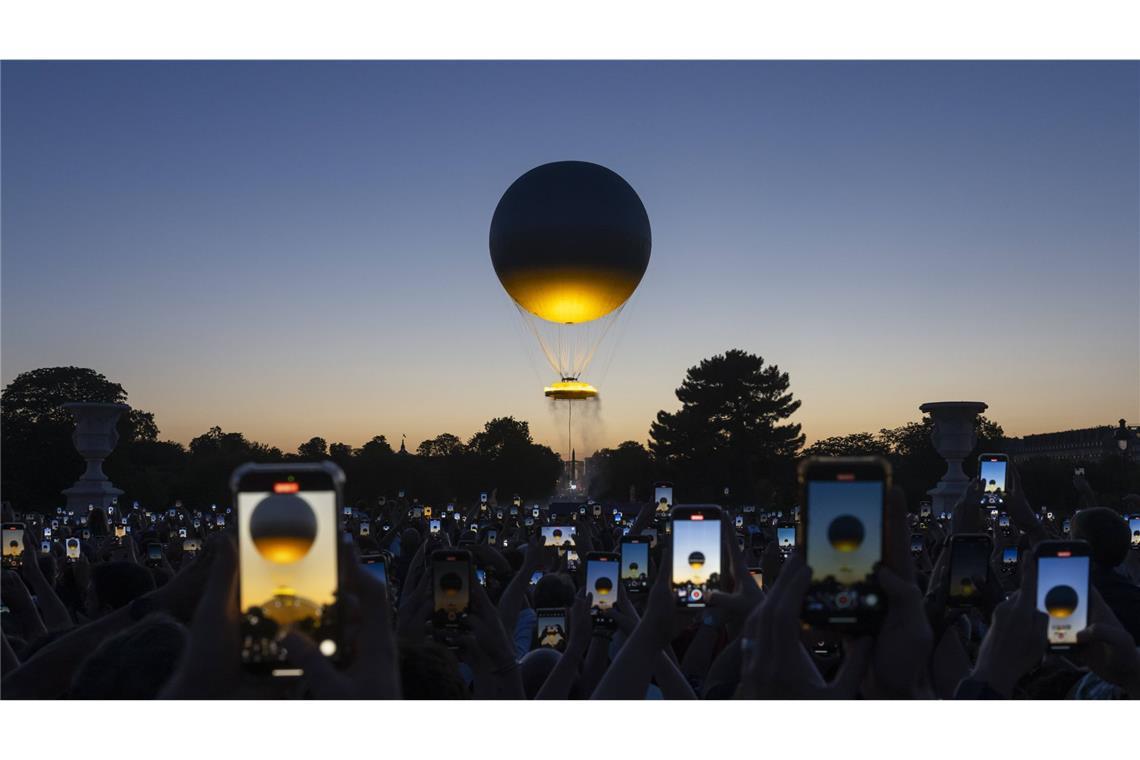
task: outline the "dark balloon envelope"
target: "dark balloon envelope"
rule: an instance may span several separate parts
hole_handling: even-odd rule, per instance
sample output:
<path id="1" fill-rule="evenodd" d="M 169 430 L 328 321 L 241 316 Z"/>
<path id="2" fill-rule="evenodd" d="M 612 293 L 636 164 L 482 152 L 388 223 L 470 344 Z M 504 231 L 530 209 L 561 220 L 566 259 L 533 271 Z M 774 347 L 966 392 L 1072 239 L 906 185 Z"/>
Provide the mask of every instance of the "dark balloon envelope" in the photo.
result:
<path id="1" fill-rule="evenodd" d="M 865 537 L 865 532 L 863 524 L 859 519 L 852 515 L 841 515 L 833 520 L 828 527 L 828 542 L 839 552 L 852 552 L 860 547 Z"/>
<path id="2" fill-rule="evenodd" d="M 454 595 L 463 589 L 463 582 L 461 577 L 456 572 L 448 572 L 443 574 L 439 582 L 440 588 L 446 595 Z"/>
<path id="3" fill-rule="evenodd" d="M 704 566 L 706 559 L 705 555 L 701 552 L 695 551 L 688 556 L 688 562 L 691 568 L 695 569 L 699 569 Z"/>
<path id="4" fill-rule="evenodd" d="M 309 505 L 299 496 L 288 494 L 276 494 L 267 497 L 257 504 L 250 517 L 249 527 L 250 537 L 261 556 L 270 561 L 281 564 L 286 564 L 297 561 L 306 555 L 314 542 L 318 527 L 317 519 Z"/>
<path id="5" fill-rule="evenodd" d="M 574 324 L 598 319 L 618 309 L 632 294 L 647 269 L 651 248 L 651 233 L 648 215 L 638 195 L 622 177 L 601 165 L 579 161 L 562 161 L 541 165 L 520 176 L 501 197 L 492 219 L 489 244 L 493 266 L 505 290 L 525 310 L 542 319 L 561 324 Z"/>
<path id="6" fill-rule="evenodd" d="M 1075 589 L 1066 585 L 1058 585 L 1048 591 L 1045 597 L 1045 608 L 1050 616 L 1058 618 L 1070 617 L 1079 604 L 1079 598 Z"/>
<path id="7" fill-rule="evenodd" d="M 607 595 L 612 591 L 613 587 L 612 580 L 608 577 L 602 576 L 597 579 L 594 585 L 594 589 L 601 595 Z"/>

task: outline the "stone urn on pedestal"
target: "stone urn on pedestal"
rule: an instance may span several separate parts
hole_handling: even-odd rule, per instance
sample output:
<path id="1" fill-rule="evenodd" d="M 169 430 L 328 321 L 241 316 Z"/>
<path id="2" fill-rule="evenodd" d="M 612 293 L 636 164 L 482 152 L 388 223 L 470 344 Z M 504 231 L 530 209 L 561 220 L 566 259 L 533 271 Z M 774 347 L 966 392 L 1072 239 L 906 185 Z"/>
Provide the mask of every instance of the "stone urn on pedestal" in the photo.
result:
<path id="1" fill-rule="evenodd" d="M 989 407 L 985 402 L 957 401 L 923 403 L 919 411 L 930 414 L 933 422 L 931 439 L 936 450 L 947 462 L 947 470 L 937 485 L 927 493 L 932 497 L 932 510 L 935 515 L 951 511 L 968 486 L 969 480 L 962 467 L 963 460 L 975 447 L 977 440 L 975 425 L 977 417 Z"/>
<path id="2" fill-rule="evenodd" d="M 61 405 L 75 417 L 76 428 L 72 438 L 76 449 L 86 461 L 86 470 L 73 486 L 61 492 L 67 497 L 67 506 L 69 510 L 85 509 L 89 505 L 105 507 L 124 492 L 113 486 L 102 469 L 103 462 L 114 449 L 119 439 L 117 424 L 122 415 L 130 409 L 129 405 L 118 403 L 73 402 Z"/>

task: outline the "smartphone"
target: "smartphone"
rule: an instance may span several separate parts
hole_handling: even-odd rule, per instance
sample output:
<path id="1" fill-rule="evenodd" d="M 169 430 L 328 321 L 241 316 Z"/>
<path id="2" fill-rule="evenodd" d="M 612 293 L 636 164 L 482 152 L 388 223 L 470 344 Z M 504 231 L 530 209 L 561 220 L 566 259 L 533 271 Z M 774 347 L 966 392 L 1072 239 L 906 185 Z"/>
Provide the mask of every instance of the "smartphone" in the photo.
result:
<path id="1" fill-rule="evenodd" d="M 79 539 L 72 538 L 68 538 L 65 543 L 66 551 L 66 557 L 68 561 L 75 561 L 79 559 L 81 555 L 81 544 Z"/>
<path id="2" fill-rule="evenodd" d="M 353 514 L 353 508 L 349 506 L 343 507 L 343 515 L 346 517 L 351 518 Z"/>
<path id="3" fill-rule="evenodd" d="M 1037 576 L 1037 608 L 1048 615 L 1048 639 L 1051 650 L 1064 650 L 1074 648 L 1077 643 L 1077 634 L 1087 626 L 1089 590 L 1090 552 L 1089 545 L 1083 541 L 1045 541 L 1036 546 Z"/>
<path id="4" fill-rule="evenodd" d="M 431 506 L 425 506 L 423 509 L 423 516 L 426 518 L 431 518 L 433 513 Z"/>
<path id="5" fill-rule="evenodd" d="M 1066 519 L 1062 521 L 1062 533 L 1066 535 L 1070 535 L 1071 525 L 1071 519 Z"/>
<path id="6" fill-rule="evenodd" d="M 980 604 L 983 587 L 989 571 L 989 559 L 992 553 L 992 545 L 988 534 L 956 534 L 951 537 L 950 548 L 948 601 L 952 607 L 970 607 Z"/>
<path id="7" fill-rule="evenodd" d="M 434 518 L 429 521 L 429 532 L 433 534 L 439 534 L 441 527 L 441 522 L 439 518 Z"/>
<path id="8" fill-rule="evenodd" d="M 498 531 L 495 529 L 488 529 L 486 532 L 487 545 L 488 544 L 493 546 L 497 544 L 498 538 Z"/>
<path id="9" fill-rule="evenodd" d="M 572 573 L 577 571 L 579 564 L 579 554 L 572 548 L 567 550 L 566 555 L 566 566 L 568 571 Z"/>
<path id="10" fill-rule="evenodd" d="M 593 514 L 595 518 L 600 518 L 602 514 L 602 506 L 599 504 L 594 504 L 593 507 Z"/>
<path id="11" fill-rule="evenodd" d="M 536 630 L 538 646 L 542 648 L 549 648 L 563 651 L 567 640 L 566 619 L 566 608 L 540 608 L 536 610 L 537 617 Z"/>
<path id="12" fill-rule="evenodd" d="M 359 528 L 359 536 L 365 537 L 370 535 L 370 523 L 366 521 L 360 523 Z"/>
<path id="13" fill-rule="evenodd" d="M 147 552 L 146 566 L 155 567 L 161 566 L 163 558 L 163 552 L 161 543 L 147 543 L 146 553 Z"/>
<path id="14" fill-rule="evenodd" d="M 917 558 L 921 556 L 925 547 L 925 535 L 921 533 L 912 533 L 910 546 L 912 557 Z"/>
<path id="15" fill-rule="evenodd" d="M 540 510 L 537 506 L 532 509 L 532 518 L 534 519 L 538 519 L 540 515 Z"/>
<path id="16" fill-rule="evenodd" d="M 882 558 L 885 541 L 885 504 L 891 481 L 891 468 L 887 461 L 878 457 L 809 457 L 801 462 L 798 471 L 805 557 L 812 574 L 801 616 L 808 625 L 846 630 L 877 630 L 886 612 L 886 600 L 875 576 L 876 567 Z"/>
<path id="17" fill-rule="evenodd" d="M 615 524 L 621 524 L 623 519 L 623 513 L 616 511 L 613 514 L 613 519 Z"/>
<path id="18" fill-rule="evenodd" d="M 777 527 L 777 539 L 779 551 L 784 555 L 788 555 L 794 550 L 796 543 L 796 529 L 794 525 L 782 524 Z"/>
<path id="19" fill-rule="evenodd" d="M 49 539 L 52 537 L 52 528 L 44 528 L 42 532 L 43 532 L 43 537 Z"/>
<path id="20" fill-rule="evenodd" d="M 744 520 L 742 515 L 737 515 L 734 519 L 734 523 L 735 527 L 739 529 L 744 527 Z"/>
<path id="21" fill-rule="evenodd" d="M 759 588 L 763 589 L 764 585 L 762 567 L 749 567 L 748 569 L 751 576 Z"/>
<path id="22" fill-rule="evenodd" d="M 541 526 L 540 532 L 544 540 L 544 545 L 558 547 L 560 552 L 564 550 L 565 544 L 574 545 L 574 528 L 571 526 L 552 526 Z"/>
<path id="23" fill-rule="evenodd" d="M 654 496 L 654 500 L 657 504 L 657 511 L 666 513 L 673 507 L 673 489 L 670 484 L 662 483 L 655 485 Z"/>
<path id="24" fill-rule="evenodd" d="M 647 528 L 643 530 L 641 535 L 649 539 L 650 547 L 651 549 L 656 548 L 658 540 L 658 532 L 656 528 Z"/>
<path id="25" fill-rule="evenodd" d="M 678 605 L 688 607 L 705 607 L 710 591 L 720 589 L 721 569 L 721 509 L 714 505 L 678 506 L 673 508 L 670 515 L 673 551 L 672 556 L 672 587 Z"/>
<path id="26" fill-rule="evenodd" d="M 388 569 L 386 556 L 382 554 L 369 554 L 361 556 L 361 563 L 366 571 L 386 586 L 388 585 Z"/>
<path id="27" fill-rule="evenodd" d="M 200 539 L 184 539 L 182 545 L 182 549 L 183 553 L 188 554 L 192 556 L 201 550 L 201 543 Z"/>
<path id="28" fill-rule="evenodd" d="M 620 548 L 621 570 L 620 577 L 628 593 L 639 594 L 648 591 L 650 583 L 649 569 L 649 559 L 650 539 L 646 536 L 626 536 L 622 539 Z"/>
<path id="29" fill-rule="evenodd" d="M 1001 565 L 1000 566 L 1002 574 L 1012 575 L 1017 570 L 1020 560 L 1018 547 L 1013 546 L 1003 548 Z"/>
<path id="30" fill-rule="evenodd" d="M 127 531 L 125 526 L 120 525 L 116 525 L 114 528 L 114 536 L 117 538 L 121 538 L 125 537 Z"/>
<path id="31" fill-rule="evenodd" d="M 984 481 L 984 491 L 987 496 L 992 494 L 1002 498 L 1010 492 L 1010 486 L 1008 474 L 1008 457 L 1004 454 L 982 454 L 979 458 L 979 477 Z"/>
<path id="32" fill-rule="evenodd" d="M 40 553 L 46 555 L 51 554 L 52 548 L 52 540 L 45 540 L 41 541 L 40 548 Z"/>
<path id="33" fill-rule="evenodd" d="M 423 509 L 418 507 L 411 510 L 411 516 L 415 519 L 419 519 L 422 515 Z"/>
<path id="34" fill-rule="evenodd" d="M 343 656 L 342 617 L 338 598 L 341 581 L 339 573 L 339 538 L 343 505 L 344 473 L 334 463 L 327 461 L 316 463 L 278 464 L 248 464 L 238 467 L 230 479 L 236 511 L 239 558 L 239 612 L 241 616 L 241 662 L 247 671 L 279 677 L 302 676 L 302 670 L 288 664 L 279 640 L 289 632 L 297 629 L 312 638 L 323 655 L 335 661 Z"/>
<path id="35" fill-rule="evenodd" d="M 188 537 L 188 532 L 186 528 L 178 528 L 178 537 L 184 539 Z"/>
<path id="36" fill-rule="evenodd" d="M 1129 526 L 1131 533 L 1131 549 L 1140 551 L 1140 515 L 1132 515 L 1129 519 Z"/>
<path id="37" fill-rule="evenodd" d="M 472 571 L 470 553 L 465 550 L 449 548 L 433 551 L 431 564 L 434 601 L 433 622 L 436 628 L 446 631 L 456 631 L 464 627 L 464 621 L 469 611 Z"/>
<path id="38" fill-rule="evenodd" d="M 532 573 L 530 580 L 530 585 L 535 586 L 544 574 L 542 570 L 537 570 Z"/>
<path id="39" fill-rule="evenodd" d="M 2 523 L 3 548 L 2 553 L 2 567 L 7 568 L 18 568 L 22 566 L 22 556 L 24 549 L 25 523 Z"/>
<path id="40" fill-rule="evenodd" d="M 586 590 L 591 596 L 591 613 L 594 625 L 610 628 L 616 627 L 616 622 L 608 613 L 614 606 L 617 600 L 620 569 L 622 565 L 621 554 L 605 552 L 592 552 L 587 555 Z"/>
<path id="41" fill-rule="evenodd" d="M 474 571 L 476 580 L 481 586 L 486 587 L 487 583 L 486 571 L 484 568 L 476 567 Z"/>

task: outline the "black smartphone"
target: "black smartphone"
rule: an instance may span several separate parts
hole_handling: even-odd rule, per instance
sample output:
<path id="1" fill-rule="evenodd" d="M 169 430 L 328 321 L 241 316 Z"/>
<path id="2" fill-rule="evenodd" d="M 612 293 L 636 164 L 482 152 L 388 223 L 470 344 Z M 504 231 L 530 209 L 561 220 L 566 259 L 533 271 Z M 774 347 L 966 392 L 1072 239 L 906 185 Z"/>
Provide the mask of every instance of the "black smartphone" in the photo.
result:
<path id="1" fill-rule="evenodd" d="M 910 540 L 910 548 L 912 557 L 919 558 L 922 554 L 925 547 L 925 535 L 921 533 L 912 533 Z"/>
<path id="2" fill-rule="evenodd" d="M 361 556 L 360 560 L 365 571 L 372 575 L 384 585 L 388 587 L 388 568 L 386 555 L 382 554 L 367 554 Z"/>
<path id="3" fill-rule="evenodd" d="M 983 587 L 989 571 L 989 561 L 993 548 L 990 538 L 987 534 L 956 534 L 951 537 L 949 549 L 950 555 L 948 571 L 949 578 L 948 601 L 952 607 L 968 607 L 980 604 Z"/>
<path id="4" fill-rule="evenodd" d="M 637 594 L 647 592 L 650 584 L 649 565 L 650 538 L 646 536 L 627 536 L 622 539 L 620 548 L 621 560 L 621 579 L 627 592 Z"/>
<path id="5" fill-rule="evenodd" d="M 877 630 L 886 612 L 886 601 L 875 575 L 886 541 L 885 503 L 892 479 L 889 462 L 879 457 L 808 457 L 798 467 L 802 512 L 802 542 L 807 563 L 812 571 L 811 582 L 804 599 L 802 619 L 811 625 L 846 630 Z"/>
<path id="6" fill-rule="evenodd" d="M 1057 651 L 1072 649 L 1077 645 L 1077 634 L 1088 626 L 1088 616 L 1090 588 L 1090 547 L 1085 541 L 1046 541 L 1037 545 L 1035 554 L 1037 566 L 1037 608 L 1048 615 L 1048 641 L 1051 649 Z"/>
<path id="7" fill-rule="evenodd" d="M 432 583 L 434 600 L 433 623 L 438 630 L 445 631 L 456 631 L 465 627 L 465 619 L 469 611 L 470 603 L 470 592 L 473 574 L 470 554 L 467 550 L 447 548 L 434 551 L 431 558 Z"/>
<path id="8" fill-rule="evenodd" d="M 161 543 L 147 543 L 147 554 L 146 565 L 149 567 L 160 567 L 163 560 L 163 549 Z"/>
<path id="9" fill-rule="evenodd" d="M 301 670 L 286 662 L 286 655 L 279 642 L 289 631 L 299 631 L 313 639 L 322 654 L 335 661 L 343 657 L 342 616 L 337 600 L 341 582 L 339 574 L 339 540 L 344 481 L 343 471 L 330 461 L 318 463 L 278 464 L 246 464 L 236 469 L 231 479 L 237 524 L 239 559 L 239 599 L 242 637 L 241 658 L 243 667 L 251 672 L 281 677 L 302 676 Z"/>
<path id="10" fill-rule="evenodd" d="M 556 546 L 561 554 L 568 546 L 573 546 L 575 529 L 571 526 L 557 525 L 541 526 L 540 532 L 546 546 Z"/>
<path id="11" fill-rule="evenodd" d="M 721 509 L 716 505 L 675 506 L 670 513 L 672 544 L 672 587 L 678 605 L 689 607 L 705 607 L 710 591 L 721 589 Z"/>
<path id="12" fill-rule="evenodd" d="M 984 493 L 987 503 L 1000 503 L 1000 500 L 1010 493 L 1010 483 L 1008 467 L 1008 455 L 992 453 L 979 455 L 979 478 L 984 482 Z M 988 497 L 996 497 L 997 501 L 991 501 Z"/>
<path id="13" fill-rule="evenodd" d="M 617 624 L 608 613 L 617 602 L 619 575 L 619 569 L 621 565 L 621 557 L 618 553 L 592 552 L 587 555 L 586 590 L 591 596 L 591 613 L 595 626 L 614 628 Z"/>
<path id="14" fill-rule="evenodd" d="M 2 538 L 3 544 L 2 555 L 2 567 L 13 569 L 22 567 L 22 555 L 24 550 L 25 532 L 25 524 L 16 522 L 2 523 Z"/>
<path id="15" fill-rule="evenodd" d="M 65 543 L 66 551 L 66 557 L 68 562 L 74 562 L 80 558 L 81 554 L 81 547 L 80 540 L 75 538 L 68 538 Z"/>
<path id="16" fill-rule="evenodd" d="M 566 614 L 565 608 L 540 608 L 536 610 L 537 617 L 536 630 L 538 646 L 542 648 L 549 648 L 564 651 L 567 639 Z"/>
<path id="17" fill-rule="evenodd" d="M 1129 519 L 1129 526 L 1131 534 L 1131 549 L 1140 551 L 1140 515 L 1133 514 Z"/>

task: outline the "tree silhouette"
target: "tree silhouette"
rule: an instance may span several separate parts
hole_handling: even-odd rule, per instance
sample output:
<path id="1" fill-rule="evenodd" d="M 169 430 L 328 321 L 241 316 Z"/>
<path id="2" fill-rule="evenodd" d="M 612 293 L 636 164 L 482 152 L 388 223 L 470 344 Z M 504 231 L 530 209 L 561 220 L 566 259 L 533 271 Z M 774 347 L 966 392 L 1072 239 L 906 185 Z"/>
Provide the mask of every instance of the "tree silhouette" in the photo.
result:
<path id="1" fill-rule="evenodd" d="M 613 449 L 600 449 L 590 458 L 589 485 L 589 495 L 598 501 L 636 501 L 638 495 L 646 499 L 650 496 L 650 485 L 656 478 L 655 462 L 652 453 L 637 441 L 625 441 Z"/>
<path id="2" fill-rule="evenodd" d="M 793 458 L 805 440 L 798 424 L 783 422 L 800 407 L 789 391 L 790 378 L 775 365 L 765 365 L 763 358 L 734 348 L 690 368 L 676 394 L 683 407 L 677 412 L 660 411 L 650 430 L 650 447 L 659 463 L 672 473 L 683 493 L 709 500 L 722 498 L 724 487 L 729 487 L 734 497 L 750 499 L 769 491 L 772 480 L 787 480 Z"/>
<path id="3" fill-rule="evenodd" d="M 307 460 L 319 460 L 329 458 L 329 452 L 327 442 L 322 437 L 314 437 L 302 444 L 298 448 L 298 456 Z"/>

